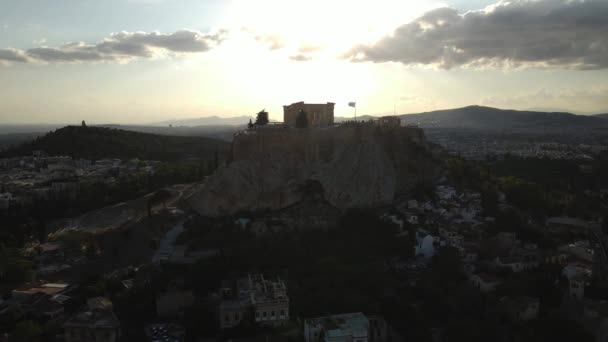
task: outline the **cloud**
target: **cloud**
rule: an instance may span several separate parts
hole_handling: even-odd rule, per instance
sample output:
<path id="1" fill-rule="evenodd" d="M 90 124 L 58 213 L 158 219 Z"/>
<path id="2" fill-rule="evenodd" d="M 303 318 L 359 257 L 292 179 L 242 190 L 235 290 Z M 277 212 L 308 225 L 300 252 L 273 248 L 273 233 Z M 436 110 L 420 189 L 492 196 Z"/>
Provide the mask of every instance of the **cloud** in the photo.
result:
<path id="1" fill-rule="evenodd" d="M 305 54 L 297 54 L 289 57 L 290 60 L 296 61 L 300 61 L 300 62 L 304 61 L 308 61 L 312 60 L 313 57 Z"/>
<path id="2" fill-rule="evenodd" d="M 300 46 L 298 50 L 301 53 L 310 53 L 317 52 L 321 50 L 321 48 L 320 46 L 312 45 L 303 45 L 305 46 Z"/>
<path id="3" fill-rule="evenodd" d="M 353 61 L 398 62 L 407 65 L 426 65 L 447 69 L 456 67 L 491 68 L 530 67 L 577 69 L 608 69 L 608 0 L 503 0 L 482 10 L 469 12 L 462 15 L 452 8 L 441 8 L 428 12 L 421 17 L 396 29 L 394 33 L 373 44 L 354 46 L 344 57 Z"/>
<path id="4" fill-rule="evenodd" d="M 27 57 L 23 51 L 16 49 L 9 48 L 5 49 L 0 49 L 0 62 L 27 62 L 28 58 Z"/>
<path id="5" fill-rule="evenodd" d="M 9 49 L 0 49 L 0 61 L 17 62 L 77 62 L 102 61 L 125 62 L 137 58 L 150 58 L 163 53 L 181 54 L 207 52 L 225 39 L 226 31 L 210 34 L 204 34 L 200 32 L 191 30 L 181 30 L 173 33 L 166 34 L 155 32 L 123 32 L 115 33 L 93 45 L 82 42 L 70 43 L 54 47 L 38 47 L 25 50 Z"/>
<path id="6" fill-rule="evenodd" d="M 265 34 L 261 34 L 254 37 L 255 40 L 264 44 L 267 45 L 270 50 L 276 50 L 284 48 L 285 46 L 284 38 L 283 37 L 279 35 Z"/>

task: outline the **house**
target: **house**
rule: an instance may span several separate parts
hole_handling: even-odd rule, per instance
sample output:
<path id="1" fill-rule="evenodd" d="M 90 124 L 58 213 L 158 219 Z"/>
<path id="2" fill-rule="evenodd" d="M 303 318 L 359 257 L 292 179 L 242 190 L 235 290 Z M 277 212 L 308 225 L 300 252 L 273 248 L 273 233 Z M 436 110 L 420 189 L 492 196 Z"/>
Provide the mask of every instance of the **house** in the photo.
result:
<path id="1" fill-rule="evenodd" d="M 283 280 L 278 277 L 271 280 L 267 279 L 261 274 L 250 274 L 245 277 L 231 281 L 224 281 L 220 292 L 219 314 L 220 328 L 223 329 L 235 327 L 244 319 L 250 309 L 253 313 L 255 322 L 264 325 L 281 325 L 285 323 L 289 320 L 289 299 L 287 293 L 287 288 Z"/>
<path id="2" fill-rule="evenodd" d="M 362 312 L 343 314 L 307 319 L 304 322 L 304 337 L 306 342 L 368 342 L 369 336 L 370 323 L 367 317 Z"/>
<path id="3" fill-rule="evenodd" d="M 486 293 L 495 291 L 497 286 L 501 284 L 500 278 L 494 276 L 487 273 L 478 273 L 469 275 L 469 280 L 472 285 L 480 290 L 480 292 Z"/>
<path id="4" fill-rule="evenodd" d="M 422 256 L 426 258 L 432 258 L 435 254 L 435 238 L 431 234 L 424 230 L 417 230 L 416 235 L 415 256 Z"/>
<path id="5" fill-rule="evenodd" d="M 287 295 L 287 288 L 284 282 L 279 277 L 275 280 L 266 280 L 262 274 L 250 275 L 249 276 L 249 287 L 251 303 L 254 309 L 255 321 L 262 324 L 281 325 L 289 320 L 289 299 Z"/>
<path id="6" fill-rule="evenodd" d="M 112 306 L 110 301 L 104 298 L 95 298 L 87 302 L 87 307 L 73 316 L 63 325 L 65 332 L 65 342 L 89 342 L 93 341 L 116 342 L 120 340 L 121 333 L 120 330 L 120 323 L 118 319 L 112 311 Z"/>
<path id="7" fill-rule="evenodd" d="M 503 312 L 510 320 L 515 321 L 528 321 L 537 318 L 539 313 L 540 303 L 539 298 L 527 297 L 504 297 L 500 300 Z"/>
<path id="8" fill-rule="evenodd" d="M 494 263 L 496 267 L 504 268 L 508 268 L 514 273 L 531 270 L 536 268 L 540 265 L 538 254 L 532 252 L 528 252 L 524 250 L 514 251 L 511 255 L 507 256 L 499 256 L 495 258 Z"/>
<path id="9" fill-rule="evenodd" d="M 12 290 L 11 294 L 13 298 L 18 299 L 26 299 L 37 294 L 44 294 L 52 296 L 65 293 L 69 290 L 73 288 L 69 284 L 61 283 L 47 283 L 43 284 L 35 285 L 20 288 Z"/>
<path id="10" fill-rule="evenodd" d="M 456 231 L 444 229 L 445 228 L 439 228 L 439 233 L 440 237 L 446 241 L 447 245 L 454 247 L 459 247 L 463 244 L 464 240 L 464 238 L 459 234 Z"/>
<path id="11" fill-rule="evenodd" d="M 562 274 L 567 280 L 567 284 L 566 293 L 569 298 L 580 299 L 584 298 L 585 288 L 587 281 L 591 275 L 591 271 L 585 268 L 578 265 L 568 265 L 562 269 Z"/>
<path id="12" fill-rule="evenodd" d="M 587 262 L 593 262 L 594 251 L 590 244 L 588 240 L 583 241 L 578 241 L 567 245 L 559 246 L 557 251 L 570 255 Z"/>
<path id="13" fill-rule="evenodd" d="M 551 251 L 545 251 L 543 257 L 543 262 L 546 264 L 561 264 L 565 263 L 568 259 L 568 255 L 564 254 L 566 253 L 562 253 Z"/>
<path id="14" fill-rule="evenodd" d="M 548 231 L 554 233 L 567 233 L 571 232 L 576 233 L 581 233 L 588 229 L 589 227 L 588 223 L 582 220 L 577 218 L 565 217 L 554 217 L 547 219 L 546 224 Z"/>

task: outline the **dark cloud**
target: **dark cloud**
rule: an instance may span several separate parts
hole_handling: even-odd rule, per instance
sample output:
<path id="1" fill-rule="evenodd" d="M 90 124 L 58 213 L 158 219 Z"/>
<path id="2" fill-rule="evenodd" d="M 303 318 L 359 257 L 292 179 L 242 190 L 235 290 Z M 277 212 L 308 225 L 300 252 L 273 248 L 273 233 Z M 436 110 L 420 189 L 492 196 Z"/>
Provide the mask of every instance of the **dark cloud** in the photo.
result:
<path id="1" fill-rule="evenodd" d="M 39 47 L 26 50 L 0 49 L 0 60 L 16 62 L 28 62 L 32 61 L 55 62 L 113 61 L 120 62 L 131 60 L 135 58 L 150 57 L 154 56 L 156 52 L 187 53 L 206 52 L 223 41 L 225 35 L 224 31 L 214 34 L 204 34 L 197 31 L 181 30 L 173 33 L 165 34 L 154 32 L 120 32 L 114 34 L 95 45 L 91 45 L 80 42 L 67 44 L 56 47 Z"/>
<path id="2" fill-rule="evenodd" d="M 604 0 L 504 0 L 481 11 L 469 12 L 463 15 L 450 8 L 442 8 L 431 11 L 412 22 L 398 28 L 394 33 L 371 45 L 358 45 L 344 56 L 354 61 L 399 62 L 408 65 L 432 65 L 447 69 L 460 66 L 481 67 L 529 66 L 576 69 L 608 69 L 608 1 Z"/>
<path id="3" fill-rule="evenodd" d="M 0 63 L 1 61 L 10 62 L 27 62 L 28 60 L 23 51 L 15 49 L 7 48 L 9 49 L 0 49 Z"/>

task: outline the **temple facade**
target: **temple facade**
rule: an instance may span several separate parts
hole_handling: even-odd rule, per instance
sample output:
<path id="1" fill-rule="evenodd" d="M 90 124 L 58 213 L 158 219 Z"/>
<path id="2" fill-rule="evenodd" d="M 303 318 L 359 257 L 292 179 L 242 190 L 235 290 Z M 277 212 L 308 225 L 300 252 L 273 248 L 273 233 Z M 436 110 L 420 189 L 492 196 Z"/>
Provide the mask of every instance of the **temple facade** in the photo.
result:
<path id="1" fill-rule="evenodd" d="M 325 104 L 307 104 L 303 102 L 299 102 L 284 106 L 284 124 L 290 127 L 295 127 L 297 118 L 301 110 L 307 115 L 308 127 L 323 127 L 332 126 L 334 123 L 334 111 L 335 103 L 329 102 Z"/>

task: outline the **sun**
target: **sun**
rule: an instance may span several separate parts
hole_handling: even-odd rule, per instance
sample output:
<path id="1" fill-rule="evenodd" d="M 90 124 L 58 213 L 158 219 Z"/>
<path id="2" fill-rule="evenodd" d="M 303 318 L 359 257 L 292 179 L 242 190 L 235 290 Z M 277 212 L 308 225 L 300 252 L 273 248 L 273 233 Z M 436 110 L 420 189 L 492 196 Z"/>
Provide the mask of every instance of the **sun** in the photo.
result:
<path id="1" fill-rule="evenodd" d="M 391 32 L 398 26 L 415 18 L 429 9 L 442 5 L 438 2 L 429 0 L 418 1 L 388 0 L 363 1 L 359 0 L 249 0 L 235 0 L 230 3 L 224 19 L 225 24 L 234 28 L 245 28 L 261 34 L 269 34 L 281 36 L 287 44 L 299 46 L 317 46 L 332 52 L 346 49 L 354 44 L 371 42 Z"/>

